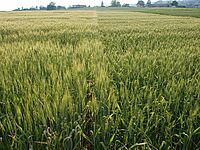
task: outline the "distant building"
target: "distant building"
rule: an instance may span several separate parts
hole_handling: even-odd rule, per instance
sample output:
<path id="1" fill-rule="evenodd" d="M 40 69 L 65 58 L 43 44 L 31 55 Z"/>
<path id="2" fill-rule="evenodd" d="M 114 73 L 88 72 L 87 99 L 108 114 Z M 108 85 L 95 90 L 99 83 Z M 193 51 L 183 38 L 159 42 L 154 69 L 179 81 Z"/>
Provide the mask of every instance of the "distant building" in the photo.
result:
<path id="1" fill-rule="evenodd" d="M 200 4 L 196 4 L 195 3 L 194 8 L 200 8 Z"/>
<path id="2" fill-rule="evenodd" d="M 174 6 L 176 5 L 173 5 L 173 1 L 177 1 L 175 0 L 160 0 L 156 2 L 151 5 L 151 7 L 172 7 L 187 8 L 185 7 L 190 8 L 195 8 L 193 7 L 197 8 L 200 8 L 200 0 L 177 0 L 178 5 Z"/>
<path id="3" fill-rule="evenodd" d="M 179 3 L 179 4 L 186 7 L 192 8 L 197 7 L 195 8 L 199 8 L 200 2 L 200 0 L 182 0 L 177 2 Z"/>
<path id="4" fill-rule="evenodd" d="M 137 4 L 129 4 L 129 7 L 137 7 Z"/>
<path id="5" fill-rule="evenodd" d="M 12 10 L 14 11 L 20 11 L 22 9 L 18 8 L 16 9 Z"/>
<path id="6" fill-rule="evenodd" d="M 88 6 L 84 5 L 71 5 L 73 6 L 69 8 L 86 8 Z"/>
<path id="7" fill-rule="evenodd" d="M 171 7 L 171 1 L 164 1 L 160 0 L 151 5 L 153 7 Z"/>

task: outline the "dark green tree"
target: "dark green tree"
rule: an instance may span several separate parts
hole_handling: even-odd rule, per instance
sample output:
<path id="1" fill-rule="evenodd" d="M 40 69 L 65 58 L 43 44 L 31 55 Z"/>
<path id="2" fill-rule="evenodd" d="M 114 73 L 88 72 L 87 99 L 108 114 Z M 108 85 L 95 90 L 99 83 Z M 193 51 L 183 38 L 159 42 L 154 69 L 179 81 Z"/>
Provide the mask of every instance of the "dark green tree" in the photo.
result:
<path id="1" fill-rule="evenodd" d="M 50 2 L 48 6 L 47 4 L 47 10 L 56 10 L 56 7 L 55 2 Z"/>
<path id="2" fill-rule="evenodd" d="M 123 7 L 129 7 L 129 4 L 124 3 L 122 6 Z"/>
<path id="3" fill-rule="evenodd" d="M 177 7 L 178 6 L 178 2 L 175 0 L 173 1 L 172 1 L 171 5 Z"/>
<path id="4" fill-rule="evenodd" d="M 111 7 L 116 7 L 116 0 L 112 0 L 111 3 Z"/>
<path id="5" fill-rule="evenodd" d="M 121 5 L 119 1 L 117 1 L 117 7 L 121 7 Z"/>
<path id="6" fill-rule="evenodd" d="M 59 10 L 66 10 L 66 7 L 64 6 L 57 6 L 56 9 Z"/>
<path id="7" fill-rule="evenodd" d="M 137 7 L 144 7 L 145 4 L 143 0 L 139 0 L 137 4 Z"/>
<path id="8" fill-rule="evenodd" d="M 101 3 L 101 7 L 105 7 L 104 4 L 103 0 Z"/>
<path id="9" fill-rule="evenodd" d="M 121 7 L 121 6 L 120 2 L 116 0 L 112 0 L 111 3 L 111 7 Z"/>
<path id="10" fill-rule="evenodd" d="M 146 4 L 147 7 L 151 7 L 151 0 L 148 0 Z"/>
<path id="11" fill-rule="evenodd" d="M 42 10 L 47 10 L 47 8 L 43 6 L 40 6 L 39 9 Z"/>

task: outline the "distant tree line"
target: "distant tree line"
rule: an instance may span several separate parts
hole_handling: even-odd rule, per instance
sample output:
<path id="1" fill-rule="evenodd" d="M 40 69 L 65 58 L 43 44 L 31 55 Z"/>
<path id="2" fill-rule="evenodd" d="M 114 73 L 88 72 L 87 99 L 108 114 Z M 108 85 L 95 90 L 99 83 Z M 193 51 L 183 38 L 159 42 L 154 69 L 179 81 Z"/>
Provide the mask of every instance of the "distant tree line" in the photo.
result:
<path id="1" fill-rule="evenodd" d="M 142 0 L 138 0 L 137 4 L 135 5 L 138 7 L 196 7 L 200 8 L 200 0 L 189 0 L 191 1 L 186 0 L 178 1 L 177 3 L 177 0 L 167 0 L 165 1 L 159 0 L 156 2 L 152 3 L 151 0 L 147 0 L 146 5 L 145 2 Z M 44 6 L 37 7 L 39 6 L 28 8 L 20 8 L 14 10 L 16 11 L 37 10 L 64 10 L 67 8 L 64 6 L 56 6 L 56 4 L 55 2 L 50 2 L 46 7 Z M 130 5 L 125 3 L 123 4 L 122 4 L 117 0 L 111 0 L 111 5 L 108 7 L 130 7 Z M 68 9 L 75 8 L 85 8 L 88 6 L 84 5 L 73 5 Z M 100 5 L 100 7 L 105 7 L 103 0 Z M 89 5 L 88 7 L 90 7 Z"/>
<path id="2" fill-rule="evenodd" d="M 146 5 L 145 2 L 142 0 L 138 0 L 137 5 L 136 3 L 137 7 L 163 7 L 161 6 L 166 7 L 182 7 L 178 5 L 180 4 L 175 0 L 171 1 L 173 2 L 167 2 L 166 0 L 163 4 L 162 1 L 158 1 L 158 2 L 153 4 L 152 5 L 151 0 L 147 0 L 147 1 Z M 122 6 L 118 0 L 111 0 L 111 4 L 110 7 L 129 7 L 129 4 L 123 4 Z M 102 0 L 101 7 L 104 7 L 103 2 Z"/>
<path id="3" fill-rule="evenodd" d="M 147 1 L 146 5 L 143 0 L 138 0 L 137 7 L 177 7 L 181 8 L 190 7 L 195 7 L 200 8 L 200 0 L 180 0 L 182 1 L 174 0 L 164 0 L 166 1 L 158 0 L 157 2 L 151 3 L 151 0 L 147 0 Z"/>
<path id="4" fill-rule="evenodd" d="M 58 5 L 57 7 L 55 2 L 51 2 L 46 6 L 47 7 L 43 6 L 37 7 L 39 6 L 28 8 L 22 8 L 24 7 L 13 10 L 15 11 L 26 11 L 31 10 L 29 11 L 36 10 L 65 10 L 66 8 L 67 7 L 63 6 Z"/>
<path id="5" fill-rule="evenodd" d="M 183 8 L 188 7 L 195 8 L 193 7 L 200 8 L 200 0 L 159 0 L 156 2 L 152 3 L 151 0 L 147 0 L 146 5 L 144 1 L 145 0 L 138 0 L 137 4 L 135 5 L 138 7 L 176 7 Z M 122 6 L 118 0 L 111 0 L 111 4 L 110 7 L 130 7 L 130 5 L 128 4 L 123 4 Z M 103 6 L 104 8 L 104 5 L 101 5 L 101 7 Z M 103 3 L 104 2 L 100 3 L 103 4 Z"/>
<path id="6" fill-rule="evenodd" d="M 152 5 L 151 0 L 147 0 L 147 1 L 146 5 L 143 0 L 139 0 L 137 4 L 137 7 L 163 7 L 161 6 L 166 7 L 178 7 L 179 6 L 177 1 L 175 0 L 174 0 L 171 2 L 163 1 L 165 2 L 161 1 L 156 2 L 153 4 Z"/>
<path id="7" fill-rule="evenodd" d="M 110 7 L 129 7 L 129 4 L 123 3 L 125 4 L 120 5 L 122 4 L 117 0 L 112 0 L 111 3 Z"/>
<path id="8" fill-rule="evenodd" d="M 112 0 L 111 3 L 111 7 L 121 7 L 121 5 L 119 1 L 117 0 Z"/>

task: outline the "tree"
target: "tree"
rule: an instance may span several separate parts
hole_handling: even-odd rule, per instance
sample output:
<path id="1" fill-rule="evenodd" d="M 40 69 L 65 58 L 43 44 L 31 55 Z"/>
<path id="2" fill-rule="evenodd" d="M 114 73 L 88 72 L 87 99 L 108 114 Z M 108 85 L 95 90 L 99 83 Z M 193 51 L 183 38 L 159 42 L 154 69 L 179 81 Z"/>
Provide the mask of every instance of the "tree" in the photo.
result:
<path id="1" fill-rule="evenodd" d="M 151 7 L 151 0 L 148 0 L 146 4 L 147 7 Z"/>
<path id="2" fill-rule="evenodd" d="M 111 3 L 111 7 L 121 7 L 121 6 L 120 2 L 116 0 L 112 0 Z"/>
<path id="3" fill-rule="evenodd" d="M 60 10 L 66 10 L 66 7 L 64 6 L 57 6 L 57 8 L 55 9 Z"/>
<path id="4" fill-rule="evenodd" d="M 145 3 L 143 2 L 145 1 L 139 0 L 137 4 L 137 7 L 144 7 Z"/>
<path id="5" fill-rule="evenodd" d="M 170 4 L 173 6 L 178 7 L 178 2 L 175 0 Z"/>
<path id="6" fill-rule="evenodd" d="M 42 10 L 47 10 L 47 8 L 43 6 L 40 6 L 39 9 Z"/>
<path id="7" fill-rule="evenodd" d="M 111 7 L 116 7 L 116 0 L 112 0 L 111 3 Z"/>
<path id="8" fill-rule="evenodd" d="M 124 3 L 122 6 L 123 7 L 129 7 L 129 4 Z"/>
<path id="9" fill-rule="evenodd" d="M 29 10 L 37 10 L 37 8 L 36 7 L 33 7 L 29 8 Z"/>
<path id="10" fill-rule="evenodd" d="M 47 10 L 56 10 L 55 2 L 50 2 L 49 6 L 48 4 L 47 6 Z"/>
<path id="11" fill-rule="evenodd" d="M 101 7 L 105 7 L 104 4 L 103 0 L 101 3 Z"/>
<path id="12" fill-rule="evenodd" d="M 117 1 L 117 7 L 121 7 L 121 5 L 119 1 Z"/>

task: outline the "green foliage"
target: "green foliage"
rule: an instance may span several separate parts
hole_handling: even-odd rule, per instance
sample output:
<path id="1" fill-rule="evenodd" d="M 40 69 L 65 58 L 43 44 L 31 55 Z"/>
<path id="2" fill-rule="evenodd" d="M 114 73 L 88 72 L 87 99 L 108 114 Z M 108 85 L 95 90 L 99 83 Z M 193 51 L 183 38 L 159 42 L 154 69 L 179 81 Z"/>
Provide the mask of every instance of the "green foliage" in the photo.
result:
<path id="1" fill-rule="evenodd" d="M 172 1 L 171 5 L 177 7 L 178 6 L 178 2 L 175 0 L 173 1 Z"/>
<path id="2" fill-rule="evenodd" d="M 151 7 L 151 0 L 148 0 L 146 4 L 147 7 Z"/>
<path id="3" fill-rule="evenodd" d="M 200 20 L 196 18 L 190 18 L 123 11 L 113 9 L 109 11 L 81 10 L 72 11 L 28 12 L 0 13 L 0 104 L 0 149 L 82 149 L 87 148 L 100 149 L 198 149 L 200 145 L 200 62 L 200 51 L 199 47 L 200 31 Z"/>
<path id="4" fill-rule="evenodd" d="M 47 4 L 47 10 L 56 10 L 56 6 L 54 2 L 50 2 L 48 6 Z"/>
<path id="5" fill-rule="evenodd" d="M 124 7 L 129 7 L 130 5 L 125 3 L 121 6 Z"/>
<path id="6" fill-rule="evenodd" d="M 104 4 L 103 0 L 101 3 L 101 7 L 105 7 Z"/>
<path id="7" fill-rule="evenodd" d="M 145 4 L 143 0 L 139 0 L 137 4 L 137 7 L 144 7 Z"/>
<path id="8" fill-rule="evenodd" d="M 111 3 L 111 7 L 121 7 L 121 6 L 120 2 L 116 0 L 112 0 Z"/>

